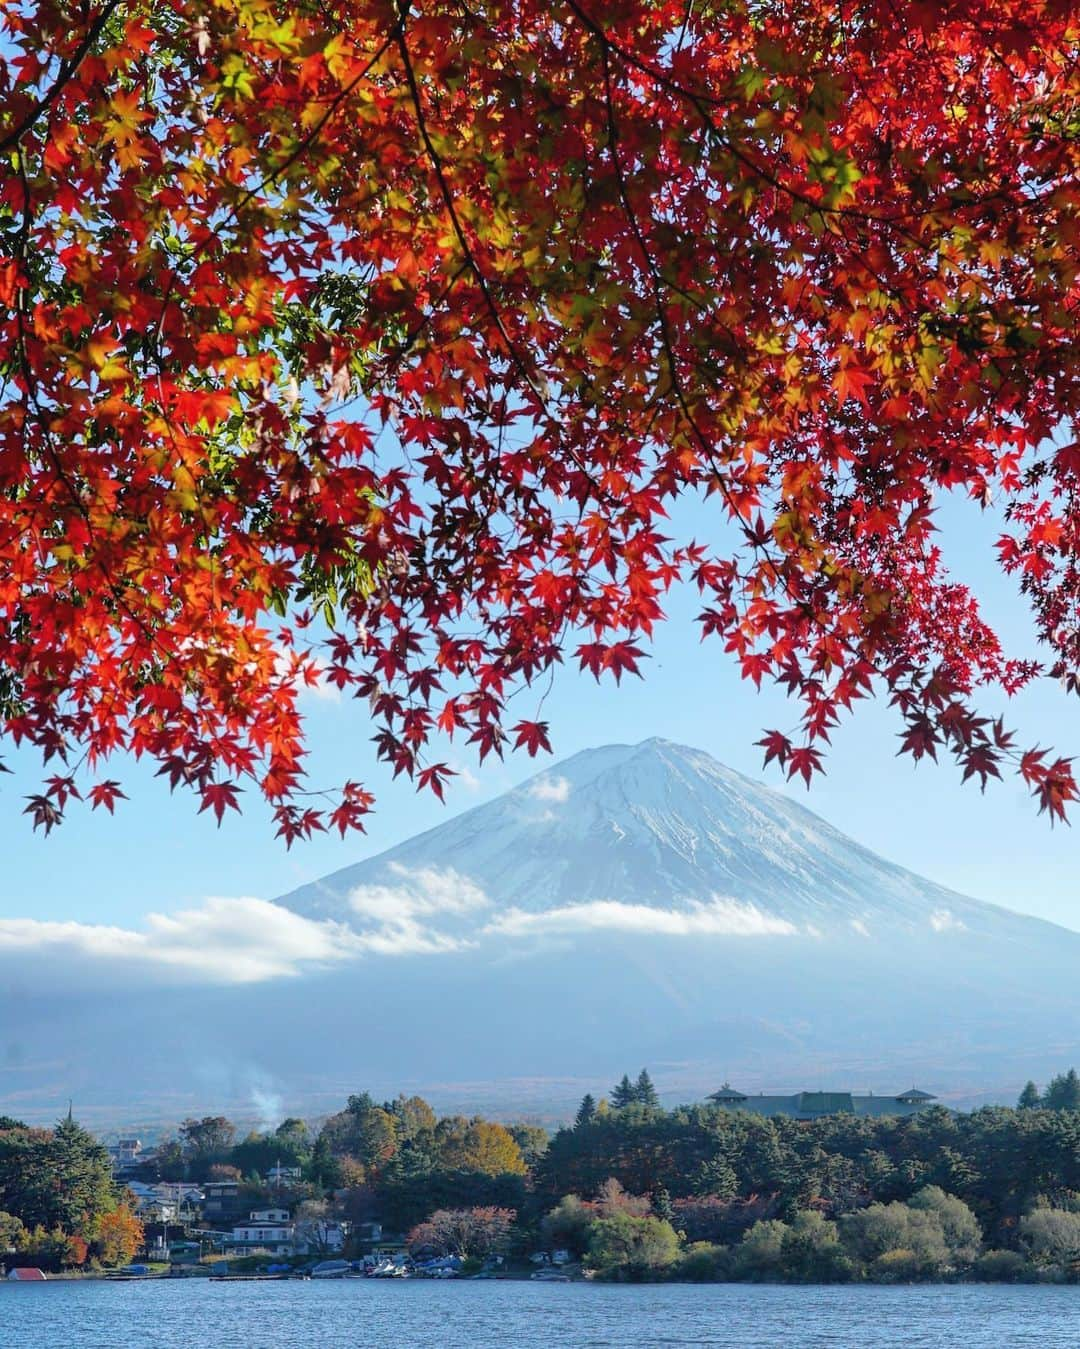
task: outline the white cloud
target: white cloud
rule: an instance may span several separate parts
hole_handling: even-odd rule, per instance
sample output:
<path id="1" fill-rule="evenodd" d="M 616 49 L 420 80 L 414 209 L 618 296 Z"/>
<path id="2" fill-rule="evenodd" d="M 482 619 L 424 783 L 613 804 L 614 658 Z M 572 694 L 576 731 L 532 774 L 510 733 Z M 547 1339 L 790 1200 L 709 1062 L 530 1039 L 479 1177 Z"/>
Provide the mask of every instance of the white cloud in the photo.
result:
<path id="1" fill-rule="evenodd" d="M 459 949 L 472 943 L 462 936 L 434 928 L 426 921 L 434 917 L 458 917 L 489 906 L 490 902 L 483 890 L 468 878 L 452 869 L 410 868 L 394 862 L 387 870 L 401 883 L 366 885 L 355 888 L 349 895 L 350 907 L 359 920 L 373 925 L 363 929 L 359 935 L 366 948 L 380 954 L 409 954 L 432 953 Z"/>
<path id="2" fill-rule="evenodd" d="M 565 803 L 569 798 L 571 790 L 571 784 L 566 778 L 559 776 L 546 776 L 535 780 L 527 790 L 527 795 L 538 801 L 561 804 Z"/>
<path id="3" fill-rule="evenodd" d="M 473 793 L 481 790 L 483 784 L 480 778 L 465 764 L 459 761 L 454 761 L 450 764 L 456 774 L 455 785 Z"/>
<path id="4" fill-rule="evenodd" d="M 868 928 L 864 921 L 860 919 L 852 919 L 849 926 L 858 934 L 864 937 L 869 937 L 870 933 Z"/>
<path id="5" fill-rule="evenodd" d="M 150 913 L 139 930 L 111 926 L 17 918 L 0 920 L 0 957 L 15 956 L 22 962 L 43 959 L 53 968 L 56 962 L 77 961 L 80 977 L 120 970 L 126 977 L 189 983 L 240 984 L 299 974 L 305 967 L 329 965 L 358 956 L 364 949 L 363 939 L 344 924 L 309 919 L 262 899 L 213 897 L 198 907 L 171 914 Z"/>
<path id="6" fill-rule="evenodd" d="M 939 933 L 949 931 L 966 931 L 966 925 L 947 908 L 935 910 L 931 915 L 930 924 L 933 930 Z"/>
<path id="7" fill-rule="evenodd" d="M 752 905 L 718 898 L 711 902 L 694 904 L 685 909 L 666 909 L 616 901 L 591 901 L 534 912 L 512 909 L 486 926 L 485 933 L 515 936 L 582 931 L 610 930 L 680 936 L 707 935 L 745 936 L 792 935 L 798 930 L 791 923 L 765 914 Z"/>
<path id="8" fill-rule="evenodd" d="M 483 890 L 467 877 L 450 868 L 441 869 L 432 867 L 411 868 L 399 863 L 391 863 L 387 870 L 402 882 L 397 885 L 366 885 L 355 888 L 349 895 L 350 906 L 359 916 L 381 918 L 404 915 L 460 914 L 488 906 L 490 902 Z"/>

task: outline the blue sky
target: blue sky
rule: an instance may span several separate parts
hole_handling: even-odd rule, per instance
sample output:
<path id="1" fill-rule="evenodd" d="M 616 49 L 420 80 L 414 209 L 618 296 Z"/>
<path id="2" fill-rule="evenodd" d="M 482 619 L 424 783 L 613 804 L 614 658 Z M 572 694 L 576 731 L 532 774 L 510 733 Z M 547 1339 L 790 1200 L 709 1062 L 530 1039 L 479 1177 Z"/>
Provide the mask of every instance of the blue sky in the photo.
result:
<path id="1" fill-rule="evenodd" d="M 980 792 L 950 764 L 917 766 L 897 756 L 897 724 L 884 704 L 868 704 L 837 733 L 826 771 L 809 792 L 761 766 L 761 752 L 753 744 L 764 727 L 792 725 L 795 712 L 778 693 L 745 685 L 716 641 L 700 643 L 693 619 L 699 607 L 694 593 L 677 593 L 669 599 L 669 621 L 660 629 L 642 680 L 599 685 L 568 667 L 560 673 L 544 706 L 557 759 L 591 746 L 659 735 L 707 750 L 728 765 L 794 794 L 825 818 L 875 851 L 955 889 L 1080 929 L 1080 888 L 1075 877 L 1078 848 L 1076 829 L 1048 827 L 1016 779 Z M 76 807 L 49 838 L 33 834 L 22 812 L 25 794 L 37 788 L 39 774 L 31 761 L 5 753 L 16 774 L 0 778 L 0 836 L 5 854 L 0 916 L 132 925 L 152 911 L 170 912 L 212 896 L 274 897 L 341 866 L 348 865 L 497 794 L 553 761 L 531 761 L 522 753 L 480 768 L 465 747 L 454 744 L 438 754 L 464 771 L 448 789 L 446 806 L 390 777 L 372 756 L 366 705 L 311 696 L 304 699 L 318 780 L 331 784 L 352 776 L 368 783 L 379 799 L 367 836 L 321 838 L 286 853 L 254 796 L 246 793 L 244 818 L 230 817 L 220 830 L 182 794 L 172 797 L 150 769 L 119 762 L 107 775 L 121 778 L 130 797 L 113 818 Z M 964 502 L 948 502 L 941 515 L 942 539 L 956 575 L 973 584 L 1013 654 L 1031 653 L 1030 622 L 1011 582 L 998 575 L 991 551 L 997 522 Z M 1080 702 L 1046 681 L 1007 703 L 1001 694 L 986 700 L 987 712 L 1004 710 L 1025 744 L 1049 744 L 1065 752 L 1080 751 Z M 519 699 L 528 716 L 530 694 Z"/>

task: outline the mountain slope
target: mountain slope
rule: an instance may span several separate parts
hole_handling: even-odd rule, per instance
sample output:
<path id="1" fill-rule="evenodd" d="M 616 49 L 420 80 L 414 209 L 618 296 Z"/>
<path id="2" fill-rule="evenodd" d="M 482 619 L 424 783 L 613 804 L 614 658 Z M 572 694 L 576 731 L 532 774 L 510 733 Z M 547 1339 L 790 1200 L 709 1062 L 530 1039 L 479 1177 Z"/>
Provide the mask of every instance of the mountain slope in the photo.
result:
<path id="1" fill-rule="evenodd" d="M 580 753 L 508 793 L 371 858 L 285 895 L 279 902 L 307 915 L 339 917 L 348 910 L 348 896 L 358 887 L 393 884 L 421 869 L 452 871 L 479 885 L 497 907 L 535 913 L 556 906 L 605 901 L 680 909 L 724 899 L 751 906 L 779 920 L 816 932 L 883 921 L 915 927 L 973 924 L 984 928 L 1010 918 L 1006 911 L 963 897 L 882 859 L 789 798 L 722 765 L 703 752 L 651 738 L 637 745 L 615 745 Z"/>

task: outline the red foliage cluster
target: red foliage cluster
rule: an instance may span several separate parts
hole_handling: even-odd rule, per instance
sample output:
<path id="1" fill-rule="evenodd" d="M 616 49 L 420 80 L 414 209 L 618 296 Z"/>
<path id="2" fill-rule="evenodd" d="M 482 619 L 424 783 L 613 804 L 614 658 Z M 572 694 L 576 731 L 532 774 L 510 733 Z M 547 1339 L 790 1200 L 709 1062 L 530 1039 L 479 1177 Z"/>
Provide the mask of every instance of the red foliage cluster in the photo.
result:
<path id="1" fill-rule="evenodd" d="M 549 673 L 567 652 L 596 677 L 637 672 L 667 589 L 686 578 L 703 592 L 702 622 L 754 682 L 777 680 L 801 706 L 799 729 L 765 736 L 766 757 L 810 781 L 838 718 L 875 689 L 893 700 L 910 754 L 951 753 L 981 783 L 1012 763 L 1053 818 L 1078 794 L 1068 759 L 1017 747 L 1002 723 L 976 714 L 978 686 L 1017 690 L 1043 667 L 1007 659 L 969 593 L 946 575 L 933 535 L 935 500 L 948 489 L 1006 509 L 1001 561 L 1031 599 L 1049 673 L 1076 689 L 1080 680 L 1080 455 L 1076 447 L 1080 22 L 1068 0 L 735 2 L 536 0 L 332 0 L 316 8 L 266 0 L 176 0 L 154 5 L 11 0 L 0 39 L 0 716 L 9 735 L 68 765 L 29 804 L 35 824 L 55 825 L 79 780 L 121 750 L 149 757 L 220 819 L 249 780 L 273 803 L 285 839 L 361 826 L 372 797 L 350 783 L 326 806 L 308 807 L 298 688 L 320 678 L 369 702 L 381 758 L 441 795 L 448 768 L 423 756 L 434 734 L 460 732 L 481 754 L 549 747 L 539 715 L 504 728 L 508 693 Z M 711 542 L 668 537 L 667 507 L 686 492 L 711 496 L 718 521 Z M 104 780 L 86 794 L 111 811 L 121 791 Z"/>

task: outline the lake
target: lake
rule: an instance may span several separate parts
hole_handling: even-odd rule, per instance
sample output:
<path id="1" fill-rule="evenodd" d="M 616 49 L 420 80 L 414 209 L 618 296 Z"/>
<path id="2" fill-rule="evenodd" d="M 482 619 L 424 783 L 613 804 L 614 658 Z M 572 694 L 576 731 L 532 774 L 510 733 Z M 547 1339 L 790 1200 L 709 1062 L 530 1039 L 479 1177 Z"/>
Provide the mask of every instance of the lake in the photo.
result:
<path id="1" fill-rule="evenodd" d="M 596 1349 L 662 1346 L 730 1346 L 734 1349 L 863 1349 L 877 1345 L 885 1349 L 994 1349 L 1075 1347 L 1080 1341 L 1080 1287 L 979 1285 L 896 1287 L 785 1287 L 754 1285 L 654 1285 L 650 1286 L 540 1285 L 527 1282 L 471 1282 L 387 1281 L 216 1283 L 200 1280 L 115 1283 L 63 1281 L 17 1286 L 0 1282 L 0 1345 L 5 1349 L 128 1349 L 133 1346 L 161 1349 L 391 1349 L 545 1349 L 550 1346 Z"/>

